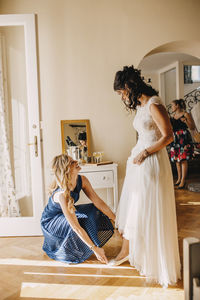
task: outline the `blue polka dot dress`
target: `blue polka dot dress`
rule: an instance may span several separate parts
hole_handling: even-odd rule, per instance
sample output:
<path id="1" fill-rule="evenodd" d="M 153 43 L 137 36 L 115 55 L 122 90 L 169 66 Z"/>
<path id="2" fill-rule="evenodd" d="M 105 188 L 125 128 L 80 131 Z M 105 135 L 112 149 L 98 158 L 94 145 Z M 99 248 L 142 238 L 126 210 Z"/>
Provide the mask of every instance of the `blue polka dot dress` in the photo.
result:
<path id="1" fill-rule="evenodd" d="M 73 230 L 64 215 L 59 203 L 54 202 L 53 197 L 55 192 L 59 191 L 59 187 L 50 197 L 41 217 L 41 226 L 44 236 L 44 240 L 43 249 L 50 258 L 68 263 L 80 263 L 88 259 L 93 253 L 93 252 L 79 237 Z M 106 216 L 91 203 L 87 204 L 75 205 L 76 210 L 75 212 L 80 225 L 86 232 L 95 245 L 101 247 L 110 239 L 114 232 L 114 229 L 108 217 Z M 80 192 L 82 188 L 82 179 L 80 175 L 78 175 L 77 184 L 75 188 L 71 193 L 75 203 L 78 201 Z"/>

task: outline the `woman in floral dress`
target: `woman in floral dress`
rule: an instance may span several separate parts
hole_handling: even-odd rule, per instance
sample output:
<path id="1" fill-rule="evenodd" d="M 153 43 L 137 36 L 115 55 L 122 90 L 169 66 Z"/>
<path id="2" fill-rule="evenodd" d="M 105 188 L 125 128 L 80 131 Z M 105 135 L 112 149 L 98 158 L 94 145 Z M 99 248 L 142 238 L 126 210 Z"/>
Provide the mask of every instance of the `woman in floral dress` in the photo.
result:
<path id="1" fill-rule="evenodd" d="M 174 114 L 170 119 L 173 129 L 174 137 L 174 141 L 170 145 L 170 151 L 171 161 L 176 163 L 178 177 L 175 185 L 179 189 L 185 189 L 185 182 L 187 174 L 188 168 L 188 160 L 192 159 L 194 151 L 194 149 L 191 135 L 188 129 L 194 130 L 195 125 L 191 115 L 185 111 L 186 107 L 185 102 L 182 98 L 178 100 L 173 100 L 171 106 L 172 104 L 172 110 Z"/>

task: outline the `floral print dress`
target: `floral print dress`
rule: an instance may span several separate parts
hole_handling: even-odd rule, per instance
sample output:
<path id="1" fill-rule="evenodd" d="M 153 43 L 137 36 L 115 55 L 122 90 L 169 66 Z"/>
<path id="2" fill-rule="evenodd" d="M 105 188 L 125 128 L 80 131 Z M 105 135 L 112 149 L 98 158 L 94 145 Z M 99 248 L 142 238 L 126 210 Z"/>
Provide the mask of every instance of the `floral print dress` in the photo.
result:
<path id="1" fill-rule="evenodd" d="M 177 119 L 173 118 L 170 118 L 171 123 L 173 128 L 174 140 L 170 145 L 170 153 L 171 161 L 174 162 L 180 162 L 184 160 L 189 160 L 193 158 L 194 148 L 191 135 L 186 124 L 181 120 L 182 116 L 181 117 Z"/>

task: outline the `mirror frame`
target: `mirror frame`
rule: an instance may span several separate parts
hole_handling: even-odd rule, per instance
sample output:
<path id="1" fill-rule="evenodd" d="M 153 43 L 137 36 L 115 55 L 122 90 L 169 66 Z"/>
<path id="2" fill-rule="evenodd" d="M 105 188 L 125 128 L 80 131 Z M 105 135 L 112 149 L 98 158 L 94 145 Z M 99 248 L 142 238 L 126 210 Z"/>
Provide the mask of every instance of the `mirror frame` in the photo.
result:
<path id="1" fill-rule="evenodd" d="M 91 157 L 91 144 L 90 127 L 90 123 L 89 119 L 81 119 L 77 120 L 61 120 L 61 136 L 62 148 L 62 152 L 63 154 L 66 153 L 65 141 L 64 136 L 64 126 L 65 124 L 78 123 L 85 123 L 86 125 L 87 144 L 88 152 L 88 157 Z"/>

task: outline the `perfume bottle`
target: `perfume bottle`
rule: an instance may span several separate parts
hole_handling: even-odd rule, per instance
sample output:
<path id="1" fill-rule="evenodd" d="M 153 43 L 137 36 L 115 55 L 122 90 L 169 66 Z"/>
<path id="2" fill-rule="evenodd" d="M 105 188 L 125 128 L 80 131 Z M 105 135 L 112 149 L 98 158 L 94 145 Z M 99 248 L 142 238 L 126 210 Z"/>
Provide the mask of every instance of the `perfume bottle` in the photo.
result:
<path id="1" fill-rule="evenodd" d="M 98 163 L 102 162 L 103 158 L 103 151 L 98 151 L 100 152 L 94 152 L 93 155 L 93 161 L 94 163 Z"/>

